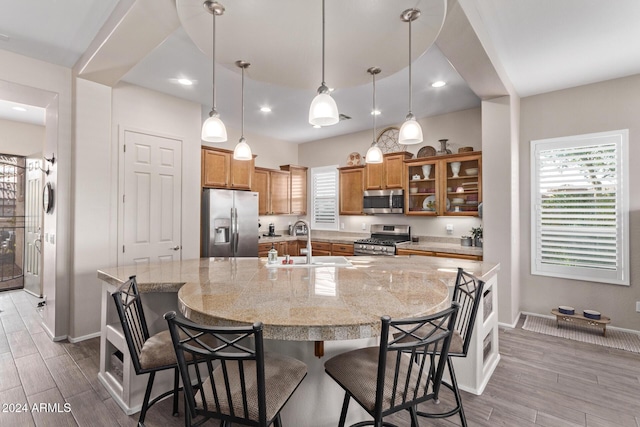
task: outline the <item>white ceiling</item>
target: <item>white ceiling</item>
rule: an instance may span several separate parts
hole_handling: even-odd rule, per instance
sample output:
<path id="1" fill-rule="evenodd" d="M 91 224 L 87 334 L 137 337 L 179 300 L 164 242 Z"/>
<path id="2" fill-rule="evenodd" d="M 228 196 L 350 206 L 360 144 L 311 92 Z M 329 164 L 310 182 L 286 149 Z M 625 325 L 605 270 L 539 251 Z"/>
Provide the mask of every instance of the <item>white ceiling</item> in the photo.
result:
<path id="1" fill-rule="evenodd" d="M 432 25 L 421 28 L 419 22 L 438 22 L 427 17 L 440 0 L 381 0 L 327 1 L 327 84 L 336 87 L 334 94 L 340 112 L 353 118 L 330 127 L 313 130 L 307 123 L 308 106 L 319 84 L 320 0 L 304 3 L 294 0 L 273 0 L 267 3 L 256 0 L 220 0 L 228 11 L 217 19 L 217 108 L 228 127 L 240 127 L 240 76 L 231 63 L 238 58 L 253 62 L 247 73 L 245 96 L 245 127 L 247 131 L 293 142 L 302 142 L 371 128 L 371 80 L 365 69 L 376 64 L 383 69 L 377 79 L 379 126 L 402 122 L 408 110 L 408 45 L 408 25 L 400 21 L 399 15 L 405 8 L 415 6 L 426 12 L 414 25 L 414 61 L 413 66 L 414 112 L 419 118 L 479 106 L 479 100 L 436 46 L 419 56 L 430 44 Z M 472 22 L 478 32 L 489 36 L 482 40 L 501 66 L 519 95 L 524 96 L 640 73 L 640 0 L 619 0 L 608 2 L 593 0 L 484 0 L 461 2 L 464 10 L 481 18 Z M 1 1 L 5 2 L 0 19 L 0 48 L 68 67 L 73 66 L 89 46 L 111 13 L 139 0 L 72 0 L 43 2 L 39 0 Z M 200 50 L 187 34 L 195 28 L 178 28 L 160 45 L 123 76 L 124 81 L 201 103 L 207 112 L 211 105 L 212 60 Z M 289 23 L 295 31 L 293 37 L 284 38 L 264 33 L 273 21 L 279 29 Z M 360 57 L 363 50 L 385 53 L 377 64 L 367 55 L 360 66 L 346 59 Z M 381 36 L 364 49 L 362 40 L 348 35 L 373 34 Z M 251 37 L 260 36 L 267 41 L 258 52 L 249 50 Z M 201 8 L 201 0 L 176 0 L 177 7 Z M 348 4 L 364 7 L 366 12 L 359 16 L 352 9 L 336 13 L 336 8 Z M 210 21 L 199 43 L 206 53 L 211 48 L 206 33 L 211 36 Z M 352 64 L 349 72 L 334 71 L 332 67 L 341 62 Z M 192 78 L 196 83 L 188 88 L 176 83 L 179 77 Z M 449 84 L 438 91 L 429 85 L 440 78 Z M 269 105 L 274 111 L 265 114 L 258 111 L 261 105 Z M 300 54 L 297 62 L 284 55 L 286 51 Z M 372 21 L 374 17 L 386 17 L 388 21 Z M 276 13 L 280 18 L 269 19 L 268 13 Z M 278 6 L 298 4 L 297 9 Z M 267 7 L 254 15 L 254 8 Z M 390 6 L 399 8 L 395 13 L 389 11 Z M 259 30 L 257 22 L 266 26 Z"/>

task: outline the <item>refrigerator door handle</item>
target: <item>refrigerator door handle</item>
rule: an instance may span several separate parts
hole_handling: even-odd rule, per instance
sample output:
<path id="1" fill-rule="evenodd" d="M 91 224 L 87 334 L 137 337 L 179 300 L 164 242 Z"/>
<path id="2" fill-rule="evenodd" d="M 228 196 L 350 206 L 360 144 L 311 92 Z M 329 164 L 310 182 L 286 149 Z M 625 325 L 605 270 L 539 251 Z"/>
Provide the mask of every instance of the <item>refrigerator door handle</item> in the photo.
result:
<path id="1" fill-rule="evenodd" d="M 238 252 L 239 237 L 239 233 L 238 218 L 237 208 L 233 208 L 233 222 L 235 226 L 234 235 L 234 256 L 236 256 Z"/>

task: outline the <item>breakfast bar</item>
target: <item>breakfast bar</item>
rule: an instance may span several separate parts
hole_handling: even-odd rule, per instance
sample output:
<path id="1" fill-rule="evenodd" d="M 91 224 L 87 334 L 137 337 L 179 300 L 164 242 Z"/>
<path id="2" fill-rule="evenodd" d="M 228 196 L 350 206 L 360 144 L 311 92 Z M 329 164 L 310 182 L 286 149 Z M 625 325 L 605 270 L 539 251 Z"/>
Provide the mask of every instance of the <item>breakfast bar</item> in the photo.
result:
<path id="1" fill-rule="evenodd" d="M 449 291 L 454 284 L 457 268 L 461 267 L 487 282 L 479 314 L 472 355 L 479 367 L 455 366 L 460 387 L 479 394 L 498 362 L 497 323 L 495 282 L 498 265 L 485 262 L 411 256 L 379 257 L 360 256 L 334 259 L 306 265 L 267 265 L 267 258 L 208 258 L 98 270 L 98 277 L 103 281 L 103 315 L 100 378 L 114 397 L 125 412 L 136 412 L 138 404 L 125 382 L 126 374 L 119 385 L 110 368 L 111 355 L 117 347 L 121 353 L 128 353 L 120 341 L 111 308 L 110 294 L 131 275 L 136 275 L 145 304 L 156 327 L 161 328 L 163 311 L 175 310 L 196 323 L 211 325 L 239 325 L 263 321 L 266 350 L 284 353 L 304 361 L 308 366 L 308 376 L 281 414 L 286 425 L 304 425 L 303 420 L 314 419 L 314 425 L 336 425 L 343 396 L 338 386 L 324 375 L 324 361 L 338 353 L 359 347 L 377 345 L 381 315 L 397 318 L 419 316 L 437 312 L 449 306 Z M 353 404 L 348 416 L 355 421 L 365 416 Z M 125 356 L 123 370 L 127 369 Z M 482 307 L 490 311 L 483 314 Z"/>

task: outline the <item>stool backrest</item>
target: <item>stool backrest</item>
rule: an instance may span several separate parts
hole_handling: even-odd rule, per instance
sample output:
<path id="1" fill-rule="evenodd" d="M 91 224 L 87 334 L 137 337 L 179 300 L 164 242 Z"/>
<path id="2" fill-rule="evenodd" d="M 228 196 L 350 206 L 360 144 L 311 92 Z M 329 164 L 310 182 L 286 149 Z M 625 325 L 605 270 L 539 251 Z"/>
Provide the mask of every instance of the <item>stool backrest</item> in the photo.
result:
<path id="1" fill-rule="evenodd" d="M 457 302 L 460 306 L 454 329 L 459 333 L 462 339 L 462 354 L 456 354 L 460 356 L 466 356 L 468 351 L 480 303 L 483 295 L 484 282 L 459 267 L 458 270 L 452 301 Z"/>
<path id="2" fill-rule="evenodd" d="M 459 308 L 457 303 L 453 303 L 451 307 L 433 315 L 416 318 L 393 320 L 387 316 L 382 317 L 382 326 L 376 390 L 375 419 L 381 419 L 382 413 L 391 413 L 403 408 L 405 409 L 431 399 L 436 396 L 440 386 L 450 344 L 454 325 Z"/>
<path id="3" fill-rule="evenodd" d="M 168 324 L 184 386 L 185 399 L 192 418 L 201 415 L 240 424 L 266 426 L 266 400 L 263 337 L 263 325 L 259 322 L 247 327 L 211 327 L 196 324 L 185 319 L 178 319 L 175 312 L 164 314 Z M 257 395 L 248 395 L 247 377 L 257 379 Z M 194 362 L 190 370 L 187 365 L 187 361 Z"/>
<path id="4" fill-rule="evenodd" d="M 145 342 L 150 337 L 137 285 L 136 276 L 131 276 L 127 282 L 120 286 L 117 291 L 112 294 L 114 300 L 125 338 L 136 373 L 139 374 L 144 372 L 140 363 L 140 353 Z"/>

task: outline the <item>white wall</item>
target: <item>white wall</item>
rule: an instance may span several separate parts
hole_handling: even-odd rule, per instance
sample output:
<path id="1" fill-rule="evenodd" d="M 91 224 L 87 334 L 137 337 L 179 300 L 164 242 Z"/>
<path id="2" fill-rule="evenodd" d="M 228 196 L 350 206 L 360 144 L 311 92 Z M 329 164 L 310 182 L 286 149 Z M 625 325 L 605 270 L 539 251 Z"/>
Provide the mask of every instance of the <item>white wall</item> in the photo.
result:
<path id="1" fill-rule="evenodd" d="M 8 120 L 0 119 L 0 153 L 9 154 L 20 156 L 26 156 L 37 153 L 41 153 L 44 146 L 45 130 L 45 126 Z"/>
<path id="2" fill-rule="evenodd" d="M 457 153 L 458 148 L 465 146 L 471 146 L 477 151 L 482 150 L 482 133 L 481 112 L 480 108 L 476 108 L 437 116 L 418 119 L 423 129 L 424 139 L 423 143 L 407 147 L 407 151 L 416 154 L 421 147 L 429 145 L 439 151 L 440 147 L 439 139 L 449 139 L 448 145 L 453 153 Z M 344 224 L 344 231 L 368 233 L 371 223 L 394 224 L 410 224 L 414 235 L 459 237 L 463 235 L 468 235 L 471 228 L 480 225 L 480 219 L 473 217 L 413 217 L 397 214 L 390 215 L 360 216 L 340 216 L 340 222 Z M 351 152 L 359 152 L 363 158 L 372 142 L 372 132 L 368 130 L 338 137 L 323 139 L 302 144 L 299 148 L 299 163 L 309 167 L 313 167 L 333 165 L 346 166 L 348 157 Z M 447 235 L 445 228 L 447 224 L 451 224 L 455 227 L 452 235 Z M 365 230 L 361 229 L 364 222 Z"/>
<path id="3" fill-rule="evenodd" d="M 73 161 L 72 189 L 73 193 L 72 210 L 72 237 L 73 247 L 71 259 L 72 278 L 71 285 L 70 329 L 69 334 L 74 340 L 100 331 L 101 291 L 102 287 L 96 273 L 98 269 L 113 265 L 113 256 L 109 256 L 112 236 L 109 230 L 110 216 L 111 191 L 117 182 L 111 174 L 112 165 L 111 150 L 111 88 L 76 77 L 75 82 L 75 135 L 73 149 Z"/>
<path id="4" fill-rule="evenodd" d="M 523 98 L 521 104 L 520 161 L 520 210 L 521 230 L 519 236 L 521 251 L 521 306 L 523 311 L 548 314 L 551 309 L 560 305 L 574 306 L 579 312 L 583 309 L 594 309 L 610 317 L 614 326 L 640 330 L 640 313 L 635 312 L 636 301 L 640 301 L 640 168 L 636 167 L 636 160 L 640 158 L 640 121 L 637 116 L 640 109 L 640 74 L 629 77 Z M 630 251 L 631 287 L 530 275 L 530 261 L 531 204 L 530 179 L 530 140 L 590 133 L 618 129 L 629 129 L 629 166 Z"/>

